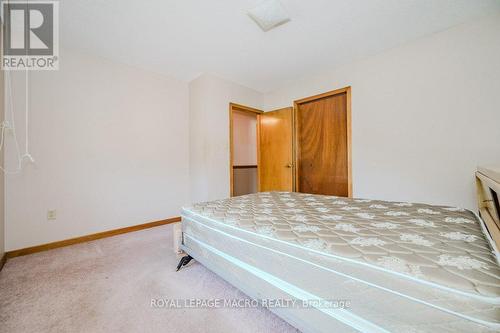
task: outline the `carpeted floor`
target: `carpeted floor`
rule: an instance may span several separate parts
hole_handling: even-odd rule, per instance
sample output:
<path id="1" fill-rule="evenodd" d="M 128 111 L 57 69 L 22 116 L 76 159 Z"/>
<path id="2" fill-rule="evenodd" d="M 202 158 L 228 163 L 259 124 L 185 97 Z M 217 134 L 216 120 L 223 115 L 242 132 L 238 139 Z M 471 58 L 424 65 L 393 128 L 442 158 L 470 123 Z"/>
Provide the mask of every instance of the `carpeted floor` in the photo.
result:
<path id="1" fill-rule="evenodd" d="M 296 332 L 296 330 L 266 309 L 260 308 L 231 308 L 173 309 L 151 307 L 151 298 L 186 299 L 192 298 L 211 299 L 244 299 L 246 296 L 195 261 L 180 271 L 174 272 L 178 259 L 172 249 L 172 224 L 150 229 L 26 256 L 15 258 L 8 261 L 0 273 L 0 332 L 216 332 Z"/>

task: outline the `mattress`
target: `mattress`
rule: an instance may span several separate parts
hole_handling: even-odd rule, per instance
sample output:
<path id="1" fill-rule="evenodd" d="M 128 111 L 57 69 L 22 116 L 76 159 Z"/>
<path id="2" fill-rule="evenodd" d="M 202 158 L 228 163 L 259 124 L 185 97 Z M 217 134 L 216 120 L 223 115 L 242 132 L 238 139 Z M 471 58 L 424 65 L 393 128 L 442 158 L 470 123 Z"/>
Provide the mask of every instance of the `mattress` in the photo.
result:
<path id="1" fill-rule="evenodd" d="M 255 298 L 272 297 L 287 297 L 313 304 L 311 307 L 274 309 L 278 314 L 305 331 L 328 332 L 335 326 L 340 332 L 351 330 L 371 332 L 422 332 L 438 330 L 442 332 L 491 332 L 500 330 L 500 268 L 491 242 L 484 233 L 481 222 L 472 212 L 459 208 L 412 203 L 340 198 L 336 197 L 284 192 L 267 192 L 196 204 L 182 210 L 183 250 Z M 320 306 L 331 300 L 347 302 L 349 307 L 336 308 Z"/>

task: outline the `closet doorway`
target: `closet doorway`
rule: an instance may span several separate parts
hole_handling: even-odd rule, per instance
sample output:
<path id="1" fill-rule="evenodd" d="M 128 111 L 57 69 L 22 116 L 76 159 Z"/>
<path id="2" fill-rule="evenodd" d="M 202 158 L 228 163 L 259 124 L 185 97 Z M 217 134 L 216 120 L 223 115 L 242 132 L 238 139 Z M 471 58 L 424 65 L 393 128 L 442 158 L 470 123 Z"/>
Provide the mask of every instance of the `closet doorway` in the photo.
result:
<path id="1" fill-rule="evenodd" d="M 302 99 L 294 102 L 295 116 L 295 144 L 296 150 L 295 163 L 296 167 L 295 178 L 297 192 L 352 197 L 351 148 L 351 90 L 349 86 L 341 89 Z"/>
<path id="2" fill-rule="evenodd" d="M 230 127 L 230 191 L 231 196 L 237 196 L 259 192 L 259 163 L 258 159 L 259 153 L 259 115 L 264 113 L 260 110 L 234 103 L 230 103 L 229 109 Z"/>

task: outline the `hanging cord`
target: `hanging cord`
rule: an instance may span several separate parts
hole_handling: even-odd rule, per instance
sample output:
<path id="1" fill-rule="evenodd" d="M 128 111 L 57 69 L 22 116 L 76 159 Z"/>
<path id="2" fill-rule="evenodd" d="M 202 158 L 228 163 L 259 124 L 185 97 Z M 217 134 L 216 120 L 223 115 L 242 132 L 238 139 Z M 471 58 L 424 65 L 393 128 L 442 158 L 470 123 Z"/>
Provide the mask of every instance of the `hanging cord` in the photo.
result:
<path id="1" fill-rule="evenodd" d="M 14 140 L 14 144 L 16 152 L 17 158 L 17 168 L 14 170 L 7 170 L 0 165 L 0 169 L 6 174 L 16 174 L 20 172 L 22 168 L 22 159 L 20 151 L 19 144 L 16 133 L 15 128 L 15 121 L 13 104 L 12 81 L 11 72 L 7 70 L 3 73 L 5 73 L 8 91 L 8 97 L 9 102 L 8 107 L 7 105 L 11 118 L 11 124 L 5 120 L 1 123 L 1 128 L 0 151 L 5 148 L 5 140 L 6 130 L 9 129 L 11 130 Z"/>
<path id="2" fill-rule="evenodd" d="M 35 163 L 34 159 L 29 152 L 29 84 L 28 71 L 26 68 L 25 75 L 25 93 L 26 91 L 25 98 L 25 153 L 21 158 L 21 164 L 23 159 L 28 159 L 31 163 Z"/>
<path id="3" fill-rule="evenodd" d="M 20 173 L 22 169 L 22 163 L 25 158 L 32 163 L 36 162 L 29 151 L 29 83 L 28 68 L 26 68 L 25 73 L 25 153 L 21 156 L 20 150 L 15 128 L 15 122 L 12 87 L 12 77 L 9 70 L 4 70 L 8 83 L 8 96 L 10 101 L 9 106 L 12 126 L 8 121 L 4 119 L 0 126 L 1 127 L 0 150 L 0 153 L 3 148 L 5 154 L 5 140 L 6 130 L 10 129 L 13 135 L 17 159 L 17 168 L 12 171 L 7 170 L 0 164 L 0 170 L 7 174 L 13 174 Z M 28 10 L 28 5 L 26 2 L 26 10 Z M 27 52 L 25 56 L 29 56 Z"/>

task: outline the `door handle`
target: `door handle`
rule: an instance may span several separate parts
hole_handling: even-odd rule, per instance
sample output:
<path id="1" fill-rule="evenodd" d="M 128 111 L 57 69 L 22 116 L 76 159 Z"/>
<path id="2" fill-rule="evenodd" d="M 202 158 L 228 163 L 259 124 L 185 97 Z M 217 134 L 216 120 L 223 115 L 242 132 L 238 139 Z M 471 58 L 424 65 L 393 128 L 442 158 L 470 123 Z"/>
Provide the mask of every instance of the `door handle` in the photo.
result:
<path id="1" fill-rule="evenodd" d="M 290 163 L 289 163 L 285 166 L 288 168 L 292 168 L 294 166 Z"/>

